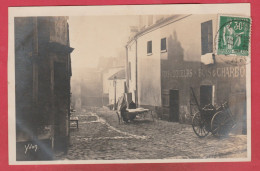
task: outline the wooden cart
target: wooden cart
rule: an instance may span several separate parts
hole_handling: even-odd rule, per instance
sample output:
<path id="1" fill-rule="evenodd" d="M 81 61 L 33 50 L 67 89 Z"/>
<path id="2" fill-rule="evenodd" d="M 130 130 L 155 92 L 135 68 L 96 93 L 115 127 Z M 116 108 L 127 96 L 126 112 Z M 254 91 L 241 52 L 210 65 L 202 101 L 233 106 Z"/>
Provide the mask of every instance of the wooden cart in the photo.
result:
<path id="1" fill-rule="evenodd" d="M 134 109 L 126 109 L 126 111 L 124 113 L 124 119 L 121 112 L 122 111 L 118 111 L 116 112 L 118 117 L 119 124 L 123 123 L 124 122 L 128 122 L 134 120 L 136 117 L 138 115 L 144 119 L 145 119 L 148 114 L 150 114 L 152 118 L 153 122 L 154 120 L 154 118 L 153 111 L 148 109 L 141 108 L 138 108 Z"/>
<path id="2" fill-rule="evenodd" d="M 199 111 L 193 115 L 192 122 L 192 126 L 194 131 L 197 136 L 201 138 L 206 137 L 209 133 L 210 132 L 215 136 L 224 136 L 228 135 L 231 130 L 235 125 L 235 120 L 234 122 L 233 116 L 229 108 L 229 106 L 227 102 L 226 102 L 222 104 L 217 108 L 211 104 L 201 107 L 198 102 L 192 87 L 191 86 L 191 91 L 194 99 Z"/>

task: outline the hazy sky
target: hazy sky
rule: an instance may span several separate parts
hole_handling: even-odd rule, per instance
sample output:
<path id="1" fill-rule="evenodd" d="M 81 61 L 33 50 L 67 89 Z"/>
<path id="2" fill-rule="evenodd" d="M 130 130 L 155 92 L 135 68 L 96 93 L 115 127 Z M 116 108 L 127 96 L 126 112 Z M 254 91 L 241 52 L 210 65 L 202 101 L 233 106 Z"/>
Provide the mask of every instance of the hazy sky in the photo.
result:
<path id="1" fill-rule="evenodd" d="M 114 57 L 119 56 L 120 53 L 125 55 L 125 46 L 129 36 L 130 32 L 129 26 L 134 26 L 138 24 L 138 16 L 84 16 L 80 17 L 69 17 L 70 42 L 71 47 L 75 48 L 71 55 L 72 61 L 72 65 L 74 72 L 78 68 L 96 67 L 98 62 L 98 57 Z"/>

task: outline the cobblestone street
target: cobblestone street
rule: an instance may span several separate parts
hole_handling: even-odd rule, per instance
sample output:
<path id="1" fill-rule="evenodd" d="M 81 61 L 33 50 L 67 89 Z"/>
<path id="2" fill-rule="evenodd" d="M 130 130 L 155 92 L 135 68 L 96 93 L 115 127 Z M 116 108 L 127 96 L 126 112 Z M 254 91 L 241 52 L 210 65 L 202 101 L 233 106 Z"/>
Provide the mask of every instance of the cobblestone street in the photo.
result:
<path id="1" fill-rule="evenodd" d="M 214 137 L 210 135 L 205 138 L 201 139 L 196 136 L 193 131 L 191 125 L 182 124 L 158 120 L 157 119 L 153 122 L 151 116 L 144 119 L 137 118 L 132 122 L 119 125 L 116 113 L 105 108 L 101 108 L 93 111 L 87 110 L 75 114 L 79 119 L 79 129 L 71 128 L 71 134 L 70 141 L 71 145 L 66 155 L 57 155 L 56 160 L 102 160 L 125 159 L 185 159 L 190 158 L 194 159 L 213 158 L 224 158 L 228 157 L 237 158 L 245 158 L 247 154 L 246 152 L 247 148 L 246 143 L 247 139 L 245 135 L 231 135 L 228 137 L 220 139 Z"/>

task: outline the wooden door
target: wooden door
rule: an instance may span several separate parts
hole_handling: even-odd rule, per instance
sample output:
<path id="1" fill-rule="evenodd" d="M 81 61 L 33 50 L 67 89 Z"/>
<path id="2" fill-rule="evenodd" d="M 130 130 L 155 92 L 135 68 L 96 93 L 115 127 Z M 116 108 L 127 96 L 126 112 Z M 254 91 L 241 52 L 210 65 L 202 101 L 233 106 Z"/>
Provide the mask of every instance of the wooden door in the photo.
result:
<path id="1" fill-rule="evenodd" d="M 170 121 L 177 122 L 179 121 L 179 90 L 170 90 L 169 95 L 169 101 L 170 115 L 169 117 Z"/>

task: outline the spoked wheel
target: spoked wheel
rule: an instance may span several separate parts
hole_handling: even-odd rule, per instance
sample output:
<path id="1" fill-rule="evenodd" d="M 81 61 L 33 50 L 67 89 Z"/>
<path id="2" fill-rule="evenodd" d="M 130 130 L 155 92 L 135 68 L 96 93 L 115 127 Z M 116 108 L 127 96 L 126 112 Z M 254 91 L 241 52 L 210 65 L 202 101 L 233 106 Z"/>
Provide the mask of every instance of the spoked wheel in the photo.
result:
<path id="1" fill-rule="evenodd" d="M 211 121 L 211 131 L 213 135 L 219 137 L 223 136 L 227 136 L 231 130 L 234 125 L 233 121 L 230 115 L 227 113 L 223 111 L 218 111 L 213 117 Z"/>
<path id="2" fill-rule="evenodd" d="M 201 116 L 200 112 L 197 112 L 193 117 L 192 122 L 192 126 L 195 133 L 198 137 L 202 138 L 206 137 L 209 133 L 209 131 L 206 127 L 206 120 L 201 118 Z"/>

